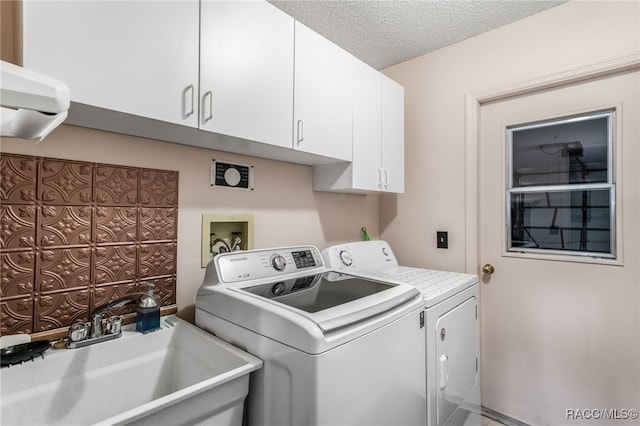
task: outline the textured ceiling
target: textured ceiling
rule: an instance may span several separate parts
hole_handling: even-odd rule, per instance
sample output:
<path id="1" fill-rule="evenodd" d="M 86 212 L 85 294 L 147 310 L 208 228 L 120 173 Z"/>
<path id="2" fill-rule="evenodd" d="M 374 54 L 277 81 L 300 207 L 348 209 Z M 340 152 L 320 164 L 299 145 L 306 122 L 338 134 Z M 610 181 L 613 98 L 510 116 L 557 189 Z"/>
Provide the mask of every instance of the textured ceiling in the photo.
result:
<path id="1" fill-rule="evenodd" d="M 385 1 L 367 0 L 268 0 L 273 4 L 299 21 L 376 69 L 382 69 L 491 30 L 560 4 L 566 1 L 530 0 L 408 0 L 389 0 Z"/>

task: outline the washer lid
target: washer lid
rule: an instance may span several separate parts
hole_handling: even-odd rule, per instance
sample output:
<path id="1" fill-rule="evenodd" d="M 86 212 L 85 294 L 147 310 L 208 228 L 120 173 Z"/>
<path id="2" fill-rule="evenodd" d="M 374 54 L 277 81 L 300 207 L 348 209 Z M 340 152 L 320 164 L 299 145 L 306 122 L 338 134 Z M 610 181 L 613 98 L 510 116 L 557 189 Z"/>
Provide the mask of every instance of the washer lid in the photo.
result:
<path id="1" fill-rule="evenodd" d="M 238 292 L 243 292 L 284 309 L 294 311 L 314 322 L 325 334 L 378 315 L 405 303 L 415 297 L 415 293 L 409 288 L 400 287 L 396 284 L 389 283 L 330 271 L 317 274 L 286 279 L 275 282 L 232 289 Z"/>
<path id="2" fill-rule="evenodd" d="M 243 336 L 244 329 L 310 354 L 319 354 L 342 345 L 387 325 L 415 311 L 424 309 L 424 302 L 419 290 L 404 284 L 388 283 L 373 279 L 352 276 L 334 272 L 324 272 L 311 275 L 301 274 L 283 277 L 279 280 L 259 280 L 253 283 L 220 284 L 206 287 L 206 291 L 201 291 L 196 298 L 196 325 L 210 314 L 238 327 L 238 336 Z"/>

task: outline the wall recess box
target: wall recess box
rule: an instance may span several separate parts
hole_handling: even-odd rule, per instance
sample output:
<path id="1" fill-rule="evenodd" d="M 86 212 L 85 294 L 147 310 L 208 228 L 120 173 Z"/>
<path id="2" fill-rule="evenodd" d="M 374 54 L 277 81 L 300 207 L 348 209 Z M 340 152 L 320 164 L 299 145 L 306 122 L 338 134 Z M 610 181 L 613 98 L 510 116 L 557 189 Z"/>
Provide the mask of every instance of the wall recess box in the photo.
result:
<path id="1" fill-rule="evenodd" d="M 217 254 L 221 251 L 233 247 L 234 237 L 236 234 L 241 240 L 239 247 L 240 250 L 249 250 L 253 248 L 254 219 L 252 214 L 202 214 L 202 253 L 201 265 L 204 269 L 213 258 Z"/>

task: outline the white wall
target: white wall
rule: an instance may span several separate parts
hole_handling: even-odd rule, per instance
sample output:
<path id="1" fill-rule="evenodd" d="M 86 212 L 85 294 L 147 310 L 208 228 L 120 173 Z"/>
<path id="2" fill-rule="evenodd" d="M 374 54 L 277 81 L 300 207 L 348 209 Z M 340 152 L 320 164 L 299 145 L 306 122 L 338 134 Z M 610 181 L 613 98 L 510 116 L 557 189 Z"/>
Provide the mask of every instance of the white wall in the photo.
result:
<path id="1" fill-rule="evenodd" d="M 201 266 L 201 214 L 238 213 L 254 215 L 254 248 L 260 248 L 311 243 L 321 249 L 329 245 L 361 239 L 360 228 L 365 225 L 372 238 L 378 235 L 378 196 L 370 196 L 312 192 L 312 168 L 307 166 L 238 155 L 71 126 L 64 125 L 53 131 L 42 143 L 7 138 L 1 139 L 0 152 L 171 170 L 179 170 L 179 196 L 177 274 L 177 303 L 180 316 L 193 321 L 195 295 L 205 273 Z M 254 165 L 255 190 L 250 192 L 225 188 L 212 188 L 209 184 L 210 163 L 213 158 L 219 160 Z"/>
<path id="2" fill-rule="evenodd" d="M 465 96 L 486 92 L 609 58 L 640 52 L 640 1 L 572 1 L 498 29 L 387 69 L 384 73 L 405 86 L 405 140 L 406 194 L 380 196 L 380 237 L 390 242 L 401 264 L 465 272 L 467 249 L 465 239 L 466 180 L 465 159 Z M 638 350 L 640 342 L 640 262 L 628 259 L 625 266 L 628 272 L 620 305 L 613 305 L 606 286 L 580 287 L 580 273 L 557 277 L 570 284 L 571 292 L 552 288 L 547 295 L 554 309 L 538 309 L 540 321 L 532 322 L 524 334 L 543 335 L 559 330 L 552 325 L 571 319 L 571 333 L 575 341 L 586 342 L 594 353 L 586 354 L 568 346 L 561 352 L 549 347 L 536 347 L 531 349 L 561 365 L 567 365 L 568 375 L 583 371 L 585 380 L 565 381 L 556 376 L 535 377 L 535 369 L 508 371 L 505 365 L 501 374 L 545 400 L 555 399 L 554 406 L 571 404 L 567 408 L 640 408 L 640 354 Z M 531 424 L 566 424 L 564 414 L 542 409 L 534 415 L 516 409 L 516 405 L 541 407 L 533 401 L 519 401 L 501 411 Z M 606 312 L 623 308 L 624 325 L 611 323 L 611 327 L 623 326 L 624 344 L 612 347 L 608 334 L 600 331 L 608 325 Z M 627 212 L 627 240 L 640 238 L 637 232 L 640 212 Z M 581 295 L 601 309 L 585 312 L 583 307 L 576 306 L 572 291 L 589 292 Z M 449 231 L 449 250 L 436 249 L 435 233 L 440 230 Z M 596 389 L 586 389 L 579 386 L 595 376 L 605 378 Z M 483 385 L 483 401 L 494 401 L 502 395 L 499 391 L 488 395 Z M 514 306 L 532 301 L 507 300 L 507 304 Z M 639 195 L 636 190 L 629 205 L 636 205 Z M 483 338 L 497 332 L 483 328 Z M 491 383 L 500 383 L 500 377 L 491 377 Z M 621 143 L 638 144 L 637 139 Z M 477 259 L 470 259 L 469 265 L 477 263 Z M 602 407 L 594 407 L 594 401 L 601 403 Z M 595 360 L 609 360 L 606 365 Z M 575 407 L 576 401 L 584 405 Z"/>

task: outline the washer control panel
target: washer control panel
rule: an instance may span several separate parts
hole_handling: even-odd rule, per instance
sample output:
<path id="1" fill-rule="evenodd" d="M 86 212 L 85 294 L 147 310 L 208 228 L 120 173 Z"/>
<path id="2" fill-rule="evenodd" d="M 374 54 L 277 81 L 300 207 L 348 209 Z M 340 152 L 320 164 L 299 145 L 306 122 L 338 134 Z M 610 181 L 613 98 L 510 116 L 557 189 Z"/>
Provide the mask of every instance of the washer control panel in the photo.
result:
<path id="1" fill-rule="evenodd" d="M 220 281 L 227 283 L 263 278 L 276 277 L 301 271 L 307 271 L 314 272 L 320 269 L 324 270 L 324 263 L 320 252 L 316 247 L 310 246 L 295 247 L 231 252 L 218 255 L 214 260 Z"/>
<path id="2" fill-rule="evenodd" d="M 296 251 L 292 252 L 292 256 L 294 260 L 295 264 L 298 269 L 307 268 L 318 266 L 311 250 L 304 250 L 300 251 Z"/>
<path id="3" fill-rule="evenodd" d="M 355 272 L 366 272 L 377 269 L 398 266 L 397 261 L 391 248 L 385 241 L 360 241 L 332 246 L 323 250 L 322 255 L 327 267 L 335 270 Z"/>

